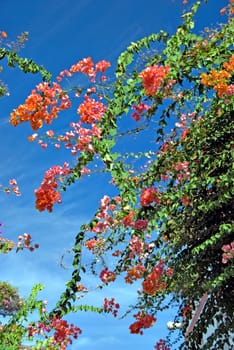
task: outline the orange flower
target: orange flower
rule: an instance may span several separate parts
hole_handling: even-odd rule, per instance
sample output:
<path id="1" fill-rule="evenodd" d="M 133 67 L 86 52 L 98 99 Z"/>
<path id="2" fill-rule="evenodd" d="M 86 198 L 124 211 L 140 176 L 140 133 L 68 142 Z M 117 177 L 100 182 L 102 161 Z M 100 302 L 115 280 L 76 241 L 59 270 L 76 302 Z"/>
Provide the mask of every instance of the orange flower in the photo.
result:
<path id="1" fill-rule="evenodd" d="M 79 107 L 77 111 L 80 115 L 80 118 L 83 123 L 90 124 L 101 120 L 104 113 L 107 109 L 107 108 L 104 104 L 86 96 L 84 101 Z"/>
<path id="2" fill-rule="evenodd" d="M 203 73 L 200 76 L 202 85 L 211 86 L 217 93 L 220 98 L 224 95 L 230 95 L 232 94 L 232 90 L 228 84 L 231 74 L 234 69 L 234 55 L 232 55 L 229 60 L 228 62 L 224 62 L 223 64 L 223 68 L 225 68 L 220 71 L 215 70 L 217 69 L 212 69 L 209 74 Z"/>
<path id="3" fill-rule="evenodd" d="M 225 7 L 220 10 L 220 14 L 223 15 L 225 14 L 227 8 Z"/>
<path id="4" fill-rule="evenodd" d="M 87 292 L 88 290 L 85 286 L 80 283 L 77 285 L 77 292 Z"/>
<path id="5" fill-rule="evenodd" d="M 158 91 L 170 69 L 169 65 L 165 67 L 163 66 L 154 65 L 149 67 L 148 67 L 142 71 L 139 75 L 140 78 L 142 78 L 142 84 L 145 90 L 146 95 L 153 95 Z"/>
<path id="6" fill-rule="evenodd" d="M 164 268 L 163 267 L 163 261 L 162 261 L 157 265 L 155 266 L 152 272 L 153 273 L 150 273 L 142 283 L 142 285 L 144 293 L 152 295 L 159 291 L 165 290 L 166 286 L 166 283 L 163 281 L 161 281 L 161 277 L 163 273 Z"/>
<path id="7" fill-rule="evenodd" d="M 129 226 L 131 227 L 134 223 L 134 211 L 130 211 L 128 215 L 123 218 L 123 224 L 125 227 Z"/>
<path id="8" fill-rule="evenodd" d="M 143 278 L 143 273 L 144 273 L 146 269 L 140 264 L 138 265 L 133 267 L 132 269 L 128 270 L 127 271 L 127 276 L 125 278 L 125 282 L 130 284 L 139 279 Z"/>
<path id="9" fill-rule="evenodd" d="M 189 196 L 184 195 L 183 197 L 182 195 L 181 201 L 182 199 L 182 203 L 185 207 L 186 206 L 190 205 L 191 202 L 189 198 L 187 197 Z"/>
<path id="10" fill-rule="evenodd" d="M 5 31 L 1 31 L 1 37 L 5 39 L 7 38 L 7 33 Z"/>
<path id="11" fill-rule="evenodd" d="M 68 96 L 64 94 L 62 89 L 59 84 L 55 83 L 51 87 L 48 83 L 44 82 L 39 84 L 36 86 L 37 90 L 32 90 L 31 95 L 29 95 L 24 104 L 21 105 L 11 113 L 10 118 L 10 123 L 15 126 L 19 124 L 24 122 L 29 121 L 33 130 L 36 130 L 42 127 L 43 122 L 47 124 L 51 124 L 53 119 L 57 118 L 57 114 L 62 110 L 70 108 L 71 104 Z"/>

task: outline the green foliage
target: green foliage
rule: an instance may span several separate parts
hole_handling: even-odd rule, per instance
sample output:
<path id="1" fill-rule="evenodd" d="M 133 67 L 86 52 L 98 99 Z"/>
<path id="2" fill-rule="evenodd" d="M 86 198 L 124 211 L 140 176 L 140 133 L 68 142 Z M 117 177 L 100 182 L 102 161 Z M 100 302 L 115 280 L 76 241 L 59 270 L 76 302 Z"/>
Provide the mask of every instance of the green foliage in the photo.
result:
<path id="1" fill-rule="evenodd" d="M 18 52 L 20 46 L 21 48 L 27 39 L 28 33 L 22 33 L 15 42 L 11 43 L 6 46 L 5 43 L 0 41 L 0 61 L 6 59 L 8 67 L 13 68 L 18 67 L 22 72 L 27 73 L 35 74 L 40 73 L 42 77 L 43 81 L 51 81 L 51 73 L 46 70 L 43 66 L 37 64 L 31 59 L 21 57 Z M 0 98 L 4 96 L 9 94 L 7 86 L 1 79 L 0 81 Z M 0 73 L 3 69 L 0 65 Z"/>
<path id="2" fill-rule="evenodd" d="M 41 73 L 44 82 L 45 81 L 50 81 L 51 77 L 51 74 L 42 66 L 37 65 L 32 59 L 24 58 L 20 57 L 17 52 L 12 51 L 4 48 L 0 48 L 0 60 L 4 59 L 5 58 L 7 59 L 7 63 L 10 68 L 15 68 L 16 64 L 24 73 L 33 73 L 31 74 Z"/>
<path id="3" fill-rule="evenodd" d="M 18 302 L 19 306 L 13 310 L 14 311 L 4 316 L 9 316 L 6 322 L 1 325 L 0 336 L 0 342 L 1 346 L 8 350 L 12 349 L 17 349 L 19 345 L 27 336 L 27 323 L 31 314 L 36 310 L 38 311 L 40 316 L 43 317 L 42 308 L 43 302 L 37 299 L 38 292 L 42 289 L 42 285 L 36 285 L 33 287 L 29 297 L 22 302 L 22 299 L 16 293 L 16 289 L 2 281 L 2 285 L 7 285 L 8 289 L 13 297 L 17 296 L 17 297 L 20 302 Z"/>

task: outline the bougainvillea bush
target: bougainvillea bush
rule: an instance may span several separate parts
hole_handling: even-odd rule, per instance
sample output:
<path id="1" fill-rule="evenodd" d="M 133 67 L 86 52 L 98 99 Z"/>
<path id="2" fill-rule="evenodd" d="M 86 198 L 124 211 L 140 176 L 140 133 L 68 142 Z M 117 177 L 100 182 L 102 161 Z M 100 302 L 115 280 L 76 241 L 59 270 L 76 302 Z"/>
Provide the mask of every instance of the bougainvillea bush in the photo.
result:
<path id="1" fill-rule="evenodd" d="M 232 0 L 222 10 L 224 24 L 197 34 L 193 18 L 199 9 L 200 1 L 193 3 L 191 10 L 182 16 L 182 24 L 173 35 L 161 31 L 130 45 L 119 57 L 114 78 L 108 76 L 109 62 L 104 60 L 96 63 L 89 57 L 79 61 L 59 74 L 55 82 L 43 82 L 38 84 L 26 100 L 11 113 L 10 122 L 15 126 L 29 121 L 34 133 L 28 137 L 30 142 L 37 142 L 42 148 L 53 147 L 59 149 L 65 147 L 68 151 L 68 157 L 60 165 L 52 164 L 35 192 L 36 208 L 40 211 L 47 210 L 52 213 L 62 201 L 62 192 L 82 177 L 98 172 L 108 177 L 114 191 L 100 199 L 99 207 L 90 222 L 83 225 L 75 238 L 73 249 L 73 272 L 58 303 L 48 316 L 51 324 L 60 324 L 61 317 L 70 312 L 91 309 L 97 312 L 106 312 L 118 316 L 122 308 L 115 299 L 106 299 L 100 309 L 79 305 L 79 293 L 88 293 L 85 279 L 87 271 L 100 279 L 99 288 L 106 288 L 120 278 L 124 278 L 126 291 L 130 284 L 137 283 L 136 291 L 137 303 L 124 312 L 132 314 L 132 322 L 129 326 L 129 332 L 143 335 L 148 327 L 157 327 L 157 313 L 172 307 L 175 311 L 174 322 L 180 324 L 180 344 L 169 339 L 159 340 L 154 349 L 200 349 L 205 335 L 206 339 L 202 349 L 222 349 L 224 345 L 231 346 L 234 334 L 232 305 L 233 293 L 233 178 L 233 125 L 234 85 L 233 81 L 234 63 L 233 42 L 234 26 L 232 17 L 234 4 Z M 64 133 L 53 129 L 53 121 L 70 108 L 78 112 Z M 87 85 L 64 88 L 64 82 L 77 75 L 87 77 Z M 72 162 L 74 166 L 68 164 L 72 156 Z"/>

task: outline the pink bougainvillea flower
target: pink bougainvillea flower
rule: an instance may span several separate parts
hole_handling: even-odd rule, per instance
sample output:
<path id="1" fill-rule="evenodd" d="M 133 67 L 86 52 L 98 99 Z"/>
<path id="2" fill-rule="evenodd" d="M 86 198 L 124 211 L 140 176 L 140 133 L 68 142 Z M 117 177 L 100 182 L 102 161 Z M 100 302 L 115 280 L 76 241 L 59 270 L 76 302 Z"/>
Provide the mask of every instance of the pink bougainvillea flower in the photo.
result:
<path id="1" fill-rule="evenodd" d="M 130 259 L 132 259 L 136 256 L 134 255 L 142 255 L 144 250 L 144 243 L 138 236 L 134 235 L 133 235 L 130 241 L 129 248 L 130 252 L 129 255 Z"/>
<path id="2" fill-rule="evenodd" d="M 137 121 L 139 121 L 140 120 L 142 115 L 145 111 L 149 110 L 150 106 L 141 102 L 137 105 L 132 107 L 133 111 L 134 110 L 136 111 L 132 114 L 132 118 L 136 120 Z"/>

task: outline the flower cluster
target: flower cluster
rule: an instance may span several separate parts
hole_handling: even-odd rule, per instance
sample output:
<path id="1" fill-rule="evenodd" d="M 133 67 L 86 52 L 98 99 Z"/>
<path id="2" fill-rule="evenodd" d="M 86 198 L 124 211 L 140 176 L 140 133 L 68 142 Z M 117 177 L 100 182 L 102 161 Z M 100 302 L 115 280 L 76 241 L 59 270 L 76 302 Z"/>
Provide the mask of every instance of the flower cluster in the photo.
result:
<path id="1" fill-rule="evenodd" d="M 50 327 L 44 323 L 42 322 L 37 322 L 34 324 L 29 324 L 27 328 L 28 337 L 30 338 L 35 336 L 36 335 L 43 335 L 47 332 L 50 332 Z"/>
<path id="2" fill-rule="evenodd" d="M 25 45 L 24 44 L 28 39 L 28 32 L 23 32 L 17 36 L 16 40 L 12 41 L 13 40 L 8 40 L 8 35 L 6 31 L 0 31 L 0 43 L 1 47 L 5 47 L 15 52 L 16 52 L 21 48 Z"/>
<path id="3" fill-rule="evenodd" d="M 17 244 L 13 241 L 2 237 L 0 237 L 0 253 L 5 253 L 5 254 L 9 252 L 14 248 L 16 248 L 16 252 L 17 251 L 24 249 L 27 249 L 32 252 L 36 249 L 40 248 L 38 244 L 32 244 L 32 239 L 30 234 L 26 233 L 22 234 L 24 235 L 19 235 Z"/>
<path id="4" fill-rule="evenodd" d="M 92 124 L 93 122 L 97 122 L 101 120 L 104 113 L 107 109 L 107 107 L 103 105 L 104 104 L 100 102 L 93 99 L 86 95 L 84 101 L 79 107 L 77 111 L 80 116 L 81 121 L 84 123 L 88 124 Z"/>
<path id="5" fill-rule="evenodd" d="M 130 211 L 122 220 L 124 227 L 133 227 L 134 225 L 134 218 L 135 214 L 134 211 Z"/>
<path id="6" fill-rule="evenodd" d="M 94 63 L 90 57 L 88 57 L 81 60 L 79 61 L 70 68 L 69 73 L 73 73 L 80 72 L 87 75 L 92 82 L 95 82 L 95 77 L 98 72 L 105 73 L 106 69 L 110 66 L 110 62 L 104 60 L 97 62 L 95 66 Z M 60 80 L 63 75 L 64 75 L 62 71 L 57 79 Z M 105 81 L 105 76 L 102 76 L 102 80 Z"/>
<path id="7" fill-rule="evenodd" d="M 114 316 L 115 317 L 117 316 L 119 308 L 120 308 L 120 305 L 117 303 L 116 303 L 114 298 L 112 298 L 109 300 L 106 298 L 104 298 L 104 307 L 103 307 L 105 312 L 110 313 L 112 313 Z"/>
<path id="8" fill-rule="evenodd" d="M 29 249 L 30 252 L 35 251 L 34 250 L 39 248 L 39 245 L 37 244 L 32 245 L 32 238 L 30 234 L 26 233 L 23 234 L 18 237 L 17 250 L 27 248 L 25 249 Z"/>
<path id="9" fill-rule="evenodd" d="M 154 347 L 156 350 L 170 350 L 170 348 L 166 346 L 166 341 L 162 339 L 160 339 L 159 342 L 158 341 Z"/>
<path id="10" fill-rule="evenodd" d="M 224 253 L 222 255 L 222 263 L 224 264 L 228 263 L 229 260 L 234 258 L 234 242 L 229 243 L 231 244 L 227 244 L 222 246 L 222 250 Z"/>
<path id="11" fill-rule="evenodd" d="M 145 244 L 137 235 L 133 235 L 131 238 L 129 246 L 130 253 L 129 254 L 129 258 L 131 259 L 135 259 L 133 258 L 137 255 L 141 257 L 139 258 L 143 257 L 144 250 L 145 246 Z"/>
<path id="12" fill-rule="evenodd" d="M 181 308 L 181 311 L 183 319 L 187 319 L 186 318 L 190 319 L 192 315 L 193 308 L 191 304 L 190 303 L 185 305 Z"/>
<path id="13" fill-rule="evenodd" d="M 229 81 L 232 75 L 232 73 L 234 69 L 234 55 L 232 55 L 229 61 L 224 63 L 223 64 L 223 68 L 225 68 L 220 71 L 215 70 L 217 69 L 212 69 L 208 74 L 204 73 L 201 74 L 201 83 L 206 86 L 211 86 L 217 93 L 219 97 L 221 97 L 225 95 L 228 96 L 232 96 L 234 93 L 234 84 L 229 84 Z"/>
<path id="14" fill-rule="evenodd" d="M 116 277 L 115 273 L 111 271 L 109 271 L 107 267 L 101 271 L 100 275 L 100 279 L 101 279 L 103 283 L 107 283 L 115 281 Z"/>
<path id="15" fill-rule="evenodd" d="M 103 239 L 99 239 L 94 238 L 87 240 L 85 243 L 86 248 L 92 252 L 94 254 L 98 254 L 102 251 L 105 246 L 105 241 Z"/>
<path id="16" fill-rule="evenodd" d="M 228 13 L 228 15 L 231 19 L 231 17 L 234 13 L 234 0 L 229 0 L 229 4 L 221 9 L 220 12 L 221 15 L 225 15 L 223 14 Z"/>
<path id="17" fill-rule="evenodd" d="M 3 191 L 7 194 L 13 193 L 17 196 L 20 196 L 21 195 L 21 191 L 20 193 L 19 189 L 16 179 L 10 179 L 9 181 L 9 185 L 11 186 L 5 187 L 4 186 Z"/>
<path id="18" fill-rule="evenodd" d="M 105 195 L 101 200 L 99 210 L 97 214 L 96 213 L 96 217 L 98 221 L 94 226 L 91 231 L 99 234 L 107 230 L 113 225 L 114 225 L 113 212 L 117 207 L 117 205 L 121 203 L 121 198 L 118 196 L 114 197 L 111 201 L 110 197 Z"/>
<path id="19" fill-rule="evenodd" d="M 76 339 L 77 339 L 78 335 L 82 333 L 81 329 L 80 328 L 68 323 L 66 320 L 63 320 L 59 317 L 53 317 L 50 327 L 54 330 L 54 334 L 52 340 L 52 344 L 59 344 L 61 350 L 66 349 L 68 343 L 72 344 L 72 341 L 71 336 Z"/>
<path id="20" fill-rule="evenodd" d="M 125 278 L 125 282 L 131 284 L 135 281 L 139 279 L 143 278 L 143 274 L 146 270 L 144 266 L 141 264 L 139 264 L 128 270 L 127 271 L 127 276 Z"/>
<path id="21" fill-rule="evenodd" d="M 155 203 L 159 204 L 160 202 L 159 194 L 158 193 L 156 188 L 154 188 L 150 187 L 150 188 L 143 189 L 143 190 L 140 197 L 140 202 L 141 206 L 148 206 L 153 203 Z"/>
<path id="22" fill-rule="evenodd" d="M 70 108 L 71 102 L 67 94 L 63 92 L 61 86 L 57 83 L 53 83 L 52 87 L 46 82 L 37 85 L 35 90 L 32 91 L 31 95 L 29 95 L 24 104 L 21 105 L 11 113 L 10 118 L 10 123 L 14 126 L 24 122 L 29 121 L 33 130 L 36 130 L 42 127 L 43 123 L 50 124 L 54 118 L 55 119 L 60 111 Z"/>
<path id="23" fill-rule="evenodd" d="M 189 163 L 188 161 L 182 161 L 184 162 L 179 162 L 174 165 L 173 167 L 174 169 L 177 173 L 177 181 L 178 183 L 184 180 L 188 180 L 190 178 Z"/>
<path id="24" fill-rule="evenodd" d="M 162 84 L 166 76 L 169 72 L 170 68 L 169 66 L 162 66 L 154 65 L 144 69 L 139 75 L 140 78 L 142 78 L 142 84 L 144 88 L 146 95 L 151 96 L 155 94 L 158 91 Z"/>
<path id="25" fill-rule="evenodd" d="M 35 190 L 36 202 L 36 208 L 40 211 L 42 211 L 46 209 L 50 212 L 52 212 L 53 206 L 56 202 L 61 204 L 61 195 L 58 191 L 58 180 L 61 182 L 66 175 L 70 173 L 71 170 L 68 168 L 68 164 L 64 162 L 64 167 L 58 166 L 54 166 L 47 171 L 46 172 L 43 180 L 39 189 Z"/>
<path id="26" fill-rule="evenodd" d="M 86 288 L 83 284 L 79 283 L 77 286 L 77 290 L 75 291 L 80 292 L 88 292 L 87 286 Z"/>
<path id="27" fill-rule="evenodd" d="M 166 286 L 166 285 L 165 281 L 162 281 L 161 278 L 163 274 L 164 270 L 164 262 L 162 259 L 154 268 L 153 270 L 146 278 L 142 283 L 142 285 L 144 293 L 148 294 L 153 295 L 159 291 L 165 290 Z"/>
<path id="28" fill-rule="evenodd" d="M 143 312 L 139 312 L 133 316 L 135 317 L 137 321 L 130 325 L 129 330 L 130 328 L 130 333 L 135 334 L 141 334 L 142 336 L 143 332 L 142 329 L 144 329 L 152 327 L 156 321 L 156 319 L 154 316 L 147 314 L 146 314 Z"/>
<path id="29" fill-rule="evenodd" d="M 132 114 L 132 118 L 136 121 L 139 121 L 141 118 L 142 114 L 146 111 L 150 109 L 150 106 L 146 104 L 145 104 L 142 102 L 141 101 L 138 105 L 132 106 L 132 109 L 136 111 Z"/>
<path id="30" fill-rule="evenodd" d="M 72 344 L 72 337 L 77 340 L 78 335 L 82 333 L 80 328 L 68 323 L 67 321 L 62 319 L 58 316 L 54 316 L 52 319 L 45 322 L 40 321 L 35 323 L 29 324 L 27 328 L 28 336 L 29 338 L 38 335 L 45 336 L 47 339 L 48 337 L 47 333 L 54 332 L 53 336 L 50 338 L 49 342 L 50 346 L 49 349 L 53 349 L 55 344 L 57 346 L 59 345 L 61 350 L 65 350 L 68 344 Z"/>
<path id="31" fill-rule="evenodd" d="M 102 129 L 95 124 L 97 123 L 92 123 L 90 127 L 91 128 L 84 128 L 80 122 L 74 123 L 76 122 L 72 122 L 70 125 L 72 129 L 71 130 L 66 132 L 65 135 L 61 136 L 58 137 L 58 141 L 64 143 L 66 149 L 71 149 L 71 153 L 72 155 L 76 155 L 78 151 L 82 151 L 86 150 L 90 152 L 94 152 L 95 151 L 93 147 L 92 142 L 93 137 L 95 137 L 99 139 L 101 139 L 101 135 Z M 60 144 L 56 142 L 55 146 L 56 148 L 60 148 Z"/>
<path id="32" fill-rule="evenodd" d="M 190 132 L 189 125 L 192 119 L 194 122 L 194 119 L 193 119 L 196 115 L 196 113 L 194 112 L 186 114 L 181 114 L 180 117 L 180 121 L 175 123 L 175 125 L 176 127 L 181 129 L 181 141 L 182 141 L 186 140 L 187 136 L 189 133 Z"/>
<path id="33" fill-rule="evenodd" d="M 130 227 L 136 230 L 146 231 L 145 230 L 147 229 L 148 225 L 148 220 L 144 219 L 139 219 L 135 221 L 135 215 L 134 211 L 130 211 L 122 220 L 124 227 Z"/>

